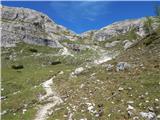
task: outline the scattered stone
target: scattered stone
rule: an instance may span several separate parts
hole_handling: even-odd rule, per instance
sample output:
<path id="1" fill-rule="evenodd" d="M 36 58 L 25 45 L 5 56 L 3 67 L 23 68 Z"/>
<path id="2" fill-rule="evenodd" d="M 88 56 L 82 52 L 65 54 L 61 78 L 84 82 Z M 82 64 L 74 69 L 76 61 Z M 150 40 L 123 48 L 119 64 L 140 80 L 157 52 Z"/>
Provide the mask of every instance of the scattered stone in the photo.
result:
<path id="1" fill-rule="evenodd" d="M 121 87 L 120 88 L 119 86 L 118 91 L 123 91 L 125 89 Z"/>
<path id="2" fill-rule="evenodd" d="M 127 40 L 124 44 L 124 50 L 126 50 L 132 46 L 134 42 L 128 41 Z"/>
<path id="3" fill-rule="evenodd" d="M 1 91 L 4 91 L 4 88 L 1 88 Z"/>
<path id="4" fill-rule="evenodd" d="M 73 113 L 69 113 L 69 115 L 68 120 L 72 120 Z"/>
<path id="5" fill-rule="evenodd" d="M 85 70 L 84 69 L 83 67 L 78 67 L 80 68 L 76 68 L 74 72 L 70 73 L 73 75 L 78 75 Z"/>
<path id="6" fill-rule="evenodd" d="M 25 113 L 27 110 L 28 109 L 23 109 L 22 112 L 22 114 L 26 114 Z"/>
<path id="7" fill-rule="evenodd" d="M 112 114 L 108 114 L 108 117 L 112 116 L 110 115 Z"/>
<path id="8" fill-rule="evenodd" d="M 66 113 L 65 115 L 63 115 L 64 118 L 68 118 L 67 117 Z"/>
<path id="9" fill-rule="evenodd" d="M 87 120 L 87 118 L 82 118 L 79 120 Z"/>
<path id="10" fill-rule="evenodd" d="M 88 109 L 90 111 L 91 111 L 95 108 L 93 106 L 89 106 Z"/>
<path id="11" fill-rule="evenodd" d="M 144 99 L 146 97 L 144 95 L 140 95 L 139 97 L 140 99 Z"/>
<path id="12" fill-rule="evenodd" d="M 80 88 L 82 88 L 86 85 L 82 84 L 81 83 Z"/>
<path id="13" fill-rule="evenodd" d="M 95 105 L 91 103 L 86 103 L 88 107 L 89 108 L 87 108 L 90 113 L 96 114 L 97 112 L 98 111 L 94 110 L 94 107 Z"/>
<path id="14" fill-rule="evenodd" d="M 140 112 L 140 115 L 147 120 L 157 120 L 156 114 L 153 112 L 147 112 L 149 113 L 145 112 Z"/>
<path id="15" fill-rule="evenodd" d="M 157 115 L 157 119 L 160 119 L 160 115 Z"/>
<path id="16" fill-rule="evenodd" d="M 133 117 L 133 120 L 139 120 L 139 118 L 140 117 L 137 116 Z"/>
<path id="17" fill-rule="evenodd" d="M 105 66 L 107 71 L 109 71 L 113 70 L 114 65 L 108 64 L 106 65 Z"/>
<path id="18" fill-rule="evenodd" d="M 110 43 L 106 43 L 105 46 L 106 48 L 110 48 L 115 46 L 119 43 L 121 42 L 119 41 L 114 41 Z"/>
<path id="19" fill-rule="evenodd" d="M 156 98 L 155 101 L 158 102 L 160 100 Z"/>
<path id="20" fill-rule="evenodd" d="M 129 117 L 130 117 L 134 114 L 130 111 L 127 112 Z"/>
<path id="21" fill-rule="evenodd" d="M 148 95 L 150 93 L 146 92 L 145 95 Z"/>
<path id="22" fill-rule="evenodd" d="M 114 104 L 113 100 L 111 103 Z"/>
<path id="23" fill-rule="evenodd" d="M 61 75 L 64 74 L 64 73 L 65 72 L 61 71 L 57 74 Z"/>
<path id="24" fill-rule="evenodd" d="M 62 47 L 64 48 L 60 50 L 59 53 L 60 55 L 71 56 L 73 57 L 75 55 L 71 54 L 71 53 L 66 47 Z"/>
<path id="25" fill-rule="evenodd" d="M 154 111 L 153 107 L 148 107 L 148 109 L 150 112 L 154 112 Z"/>
<path id="26" fill-rule="evenodd" d="M 126 103 L 131 104 L 135 103 L 133 102 L 135 101 L 129 101 Z"/>
<path id="27" fill-rule="evenodd" d="M 49 117 L 51 114 L 52 116 L 53 110 L 49 110 L 48 113 Z"/>
<path id="28" fill-rule="evenodd" d="M 5 100 L 7 97 L 8 96 L 0 96 L 0 100 Z"/>
<path id="29" fill-rule="evenodd" d="M 139 102 L 139 106 L 142 106 L 144 104 L 140 103 Z"/>
<path id="30" fill-rule="evenodd" d="M 130 105 L 128 105 L 127 110 L 129 111 L 130 110 L 134 110 L 134 107 Z"/>
<path id="31" fill-rule="evenodd" d="M 132 88 L 130 87 L 128 87 L 128 90 L 132 90 Z"/>
<path id="32" fill-rule="evenodd" d="M 5 110 L 0 113 L 2 115 L 3 115 L 7 113 L 7 111 Z"/>

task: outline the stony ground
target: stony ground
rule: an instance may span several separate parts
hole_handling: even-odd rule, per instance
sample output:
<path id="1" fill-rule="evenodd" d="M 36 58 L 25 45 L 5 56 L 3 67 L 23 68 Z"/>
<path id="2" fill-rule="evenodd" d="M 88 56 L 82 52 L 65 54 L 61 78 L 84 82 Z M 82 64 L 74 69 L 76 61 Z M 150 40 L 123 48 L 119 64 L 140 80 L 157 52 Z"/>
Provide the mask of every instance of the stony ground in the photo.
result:
<path id="1" fill-rule="evenodd" d="M 44 119 L 53 120 L 108 120 L 132 120 L 146 119 L 155 120 L 160 117 L 160 42 L 159 35 L 152 35 L 143 39 L 131 48 L 117 53 L 115 48 L 114 54 L 106 54 L 108 49 L 99 49 L 98 55 L 94 56 L 94 51 L 89 50 L 78 52 L 74 52 L 70 50 L 69 56 L 59 55 L 67 51 L 66 50 L 62 50 L 43 47 L 23 44 L 21 44 L 14 48 L 2 48 L 2 85 L 1 89 L 2 95 L 1 97 L 2 107 L 1 115 L 3 120 L 22 120 L 35 119 L 46 120 Z"/>

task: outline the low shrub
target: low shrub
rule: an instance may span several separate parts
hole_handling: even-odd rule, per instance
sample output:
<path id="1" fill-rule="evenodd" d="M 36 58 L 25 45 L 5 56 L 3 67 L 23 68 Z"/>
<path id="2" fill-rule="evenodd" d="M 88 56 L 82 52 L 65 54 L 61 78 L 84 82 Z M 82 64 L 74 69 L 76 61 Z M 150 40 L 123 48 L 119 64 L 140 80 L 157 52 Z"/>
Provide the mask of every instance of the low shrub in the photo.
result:
<path id="1" fill-rule="evenodd" d="M 38 52 L 38 50 L 33 48 L 30 48 L 29 51 L 37 53 L 35 52 Z"/>
<path id="2" fill-rule="evenodd" d="M 61 64 L 61 62 L 59 61 L 54 61 L 50 63 L 52 64 L 50 65 L 54 65 Z"/>
<path id="3" fill-rule="evenodd" d="M 12 68 L 15 69 L 23 69 L 25 67 L 22 65 L 12 65 Z"/>

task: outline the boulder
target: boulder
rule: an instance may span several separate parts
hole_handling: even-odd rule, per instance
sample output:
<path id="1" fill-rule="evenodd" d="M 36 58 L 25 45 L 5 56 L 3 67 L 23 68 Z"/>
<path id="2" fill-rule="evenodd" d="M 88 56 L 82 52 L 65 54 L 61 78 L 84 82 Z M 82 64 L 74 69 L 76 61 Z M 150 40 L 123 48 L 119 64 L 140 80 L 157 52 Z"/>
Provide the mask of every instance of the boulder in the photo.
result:
<path id="1" fill-rule="evenodd" d="M 110 43 L 106 43 L 105 46 L 106 48 L 110 48 L 115 46 L 119 43 L 121 42 L 119 41 L 114 41 Z"/>
<path id="2" fill-rule="evenodd" d="M 148 120 L 157 120 L 156 114 L 153 112 L 140 112 L 140 116 L 145 119 Z"/>
<path id="3" fill-rule="evenodd" d="M 131 65 L 126 62 L 119 62 L 116 66 L 116 71 L 122 71 L 127 70 L 131 68 Z"/>

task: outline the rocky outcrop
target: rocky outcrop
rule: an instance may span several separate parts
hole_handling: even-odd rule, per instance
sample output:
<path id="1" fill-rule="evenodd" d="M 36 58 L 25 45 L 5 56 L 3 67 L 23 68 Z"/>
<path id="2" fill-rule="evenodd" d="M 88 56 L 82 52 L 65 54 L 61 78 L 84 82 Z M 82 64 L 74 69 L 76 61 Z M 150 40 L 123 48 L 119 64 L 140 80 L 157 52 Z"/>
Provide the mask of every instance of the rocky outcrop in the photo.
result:
<path id="1" fill-rule="evenodd" d="M 60 25 L 58 25 L 48 17 L 48 16 L 37 11 L 25 8 L 21 8 L 13 7 L 2 6 L 1 9 L 1 30 L 1 46 L 7 47 L 11 47 L 16 45 L 15 44 L 23 41 L 23 42 L 31 44 L 42 45 L 58 48 L 60 48 L 64 46 L 58 41 L 69 40 L 74 41 L 79 40 L 81 39 L 84 43 L 91 44 L 89 43 L 94 43 L 94 41 L 105 41 L 113 37 L 121 35 L 126 33 L 133 29 L 134 29 L 134 31 L 137 35 L 138 36 L 142 37 L 146 35 L 146 31 L 144 29 L 144 22 L 146 18 L 137 19 L 133 20 L 128 20 L 117 22 L 114 23 L 98 30 L 92 30 L 81 34 L 80 36 Z M 113 41 L 113 44 L 106 44 L 106 47 L 114 46 L 116 42 L 114 43 Z M 153 26 L 154 29 L 158 26 L 156 22 L 155 23 L 154 21 Z M 153 21 L 157 18 L 152 17 Z"/>
<path id="2" fill-rule="evenodd" d="M 23 41 L 23 42 L 31 44 L 44 45 L 52 47 L 62 47 L 62 45 L 58 42 L 61 40 L 69 39 L 70 40 L 76 40 L 78 36 L 71 31 L 70 31 L 66 28 L 60 25 L 58 25 L 47 16 L 46 15 L 31 9 L 24 8 L 10 7 L 2 6 L 1 11 L 2 17 L 1 15 L 2 20 L 1 25 L 2 32 L 1 33 L 1 44 L 2 46 L 7 47 L 15 46 L 15 44 Z"/>
<path id="3" fill-rule="evenodd" d="M 105 41 L 113 37 L 124 34 L 134 29 L 134 32 L 138 35 L 136 36 L 142 37 L 146 35 L 147 34 L 144 28 L 144 23 L 146 19 L 147 18 L 142 18 L 140 19 L 126 20 L 124 21 L 116 22 L 112 24 L 102 28 L 99 30 L 86 32 L 81 35 L 81 36 L 85 38 L 87 37 L 95 41 Z M 157 24 L 159 23 L 153 22 L 153 29 L 156 29 L 158 25 Z M 151 17 L 154 22 L 156 18 L 152 17 Z M 92 32 L 92 36 L 91 38 L 91 34 Z"/>

